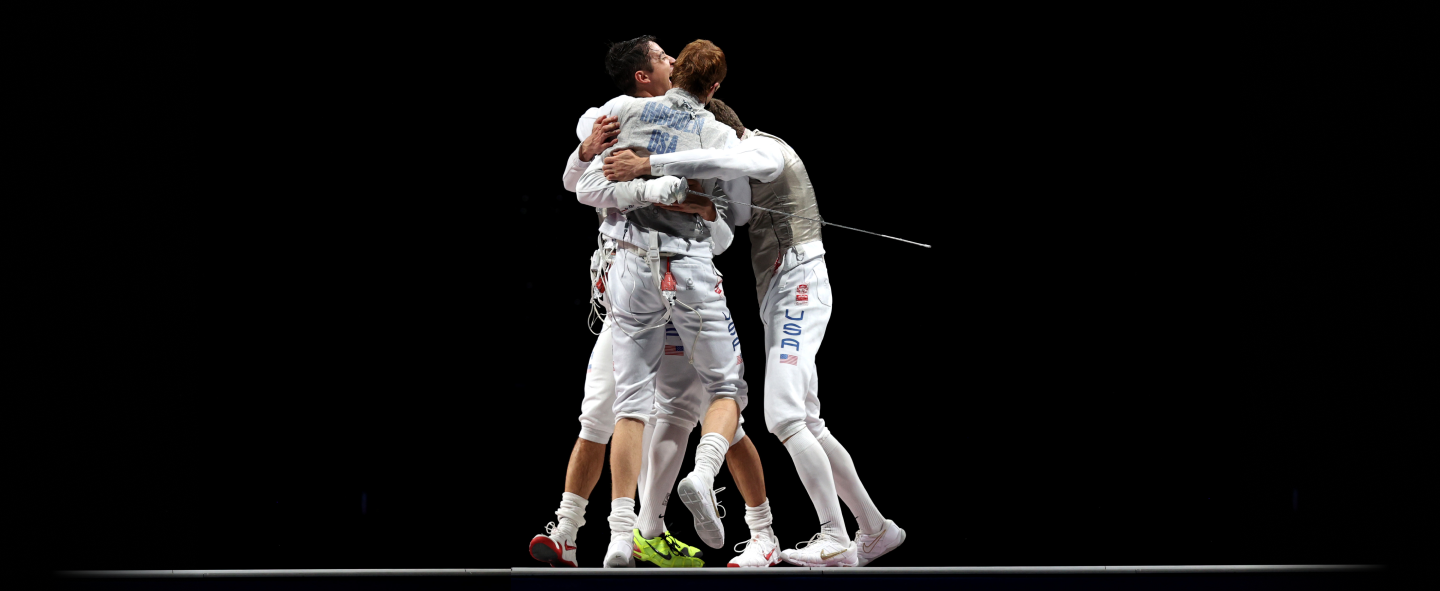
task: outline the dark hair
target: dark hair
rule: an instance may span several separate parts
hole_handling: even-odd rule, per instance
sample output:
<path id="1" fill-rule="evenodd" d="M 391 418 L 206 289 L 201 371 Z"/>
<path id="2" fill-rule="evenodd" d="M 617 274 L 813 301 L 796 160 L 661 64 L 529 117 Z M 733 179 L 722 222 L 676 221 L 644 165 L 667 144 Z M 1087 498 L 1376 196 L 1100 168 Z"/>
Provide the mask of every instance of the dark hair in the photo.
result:
<path id="1" fill-rule="evenodd" d="M 621 92 L 628 95 L 634 95 L 636 91 L 635 71 L 652 72 L 653 66 L 649 45 L 656 37 L 649 35 L 645 35 L 631 40 L 613 43 L 609 47 L 605 60 L 606 71 Z"/>
<path id="2" fill-rule="evenodd" d="M 745 130 L 745 128 L 738 117 L 733 110 L 721 100 L 717 98 L 712 98 L 706 105 L 706 109 L 712 113 L 717 121 L 726 125 L 733 129 L 738 137 L 742 137 Z"/>
<path id="3" fill-rule="evenodd" d="M 710 41 L 701 39 L 687 44 L 676 59 L 671 78 L 672 84 L 703 100 L 706 93 L 712 85 L 723 80 L 727 72 L 725 56 L 722 50 Z"/>

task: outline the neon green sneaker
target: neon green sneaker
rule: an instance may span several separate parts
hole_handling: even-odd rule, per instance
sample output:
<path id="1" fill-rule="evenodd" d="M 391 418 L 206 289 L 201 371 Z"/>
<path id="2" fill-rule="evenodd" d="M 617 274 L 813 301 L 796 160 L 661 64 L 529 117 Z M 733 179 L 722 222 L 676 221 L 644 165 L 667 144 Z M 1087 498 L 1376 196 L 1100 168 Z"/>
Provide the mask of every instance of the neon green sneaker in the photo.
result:
<path id="1" fill-rule="evenodd" d="M 698 568 L 704 565 L 702 551 L 678 541 L 667 530 L 656 538 L 648 539 L 643 538 L 637 529 L 633 529 L 633 536 L 634 549 L 632 555 L 636 560 L 650 562 L 662 568 Z"/>

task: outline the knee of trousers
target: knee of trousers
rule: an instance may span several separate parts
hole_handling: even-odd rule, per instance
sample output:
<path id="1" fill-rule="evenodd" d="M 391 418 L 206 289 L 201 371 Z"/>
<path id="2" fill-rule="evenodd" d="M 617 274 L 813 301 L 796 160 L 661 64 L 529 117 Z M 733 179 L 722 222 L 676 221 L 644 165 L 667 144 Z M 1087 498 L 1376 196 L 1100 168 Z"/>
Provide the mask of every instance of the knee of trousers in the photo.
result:
<path id="1" fill-rule="evenodd" d="M 606 446 L 613 434 L 613 424 L 606 429 L 599 429 L 588 426 L 582 426 L 578 436 L 581 439 Z"/>
<path id="2" fill-rule="evenodd" d="M 739 415 L 742 409 L 741 402 L 741 397 L 731 392 L 723 392 L 718 394 L 714 394 L 709 397 L 709 401 L 705 405 L 705 410 L 702 411 L 702 415 L 706 412 L 708 412 L 709 407 L 719 400 L 732 400 L 736 405 L 737 411 L 737 415 Z"/>
<path id="3" fill-rule="evenodd" d="M 614 420 L 613 410 L 608 406 L 601 408 L 587 408 L 578 419 L 581 426 L 579 437 L 596 443 L 607 444 L 613 432 Z"/>
<path id="4" fill-rule="evenodd" d="M 771 432 L 782 442 L 786 441 L 801 431 L 808 429 L 803 417 L 798 418 L 769 426 Z"/>
<path id="5" fill-rule="evenodd" d="M 656 414 L 653 419 L 656 426 L 661 423 L 678 426 L 692 431 L 698 424 L 698 421 L 677 415 L 672 415 Z"/>
<path id="6" fill-rule="evenodd" d="M 617 413 L 616 418 L 616 422 L 617 424 L 620 420 L 629 419 L 635 420 L 648 425 L 653 425 L 653 416 L 648 414 L 623 412 L 625 413 Z"/>
<path id="7" fill-rule="evenodd" d="M 768 431 L 784 438 L 792 435 L 800 429 L 805 428 L 807 420 L 807 416 L 803 407 L 792 404 L 785 404 L 783 400 L 771 396 L 767 393 L 764 410 L 765 422 Z"/>
<path id="8" fill-rule="evenodd" d="M 692 427 L 698 424 L 705 410 L 697 407 L 698 400 L 686 399 L 690 394 L 668 399 L 657 393 L 654 409 L 656 420 L 665 422 L 675 425 L 687 425 Z"/>
<path id="9" fill-rule="evenodd" d="M 744 438 L 747 435 L 744 431 L 743 425 L 738 425 L 737 423 L 737 427 L 733 437 L 731 440 L 730 447 L 732 447 Z"/>

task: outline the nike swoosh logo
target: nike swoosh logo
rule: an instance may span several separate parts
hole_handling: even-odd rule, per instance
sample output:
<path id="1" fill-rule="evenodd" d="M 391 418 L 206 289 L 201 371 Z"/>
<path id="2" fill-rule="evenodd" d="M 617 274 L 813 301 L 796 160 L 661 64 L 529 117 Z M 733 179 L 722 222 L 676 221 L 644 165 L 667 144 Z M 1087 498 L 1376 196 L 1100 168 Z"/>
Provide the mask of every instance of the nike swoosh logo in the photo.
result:
<path id="1" fill-rule="evenodd" d="M 565 551 L 575 550 L 577 548 L 576 546 L 572 546 L 567 543 L 566 542 L 563 546 L 563 547 Z"/>
<path id="2" fill-rule="evenodd" d="M 821 552 L 821 560 L 827 560 L 838 555 L 842 554 L 848 550 L 848 548 L 847 548 L 831 553 L 827 553 Z"/>
<path id="3" fill-rule="evenodd" d="M 772 551 L 766 554 L 764 558 L 766 561 L 770 560 L 772 555 L 773 555 L 775 550 L 773 548 Z"/>
<path id="4" fill-rule="evenodd" d="M 882 538 L 888 523 L 882 527 L 882 530 L 875 535 L 873 540 L 868 544 L 864 544 L 862 548 L 867 553 L 871 551 L 878 543 Z"/>
<path id="5" fill-rule="evenodd" d="M 673 555 L 666 553 L 662 552 L 657 549 L 646 540 L 645 541 L 646 545 L 650 547 L 653 552 L 658 555 L 667 560 L 671 559 Z"/>

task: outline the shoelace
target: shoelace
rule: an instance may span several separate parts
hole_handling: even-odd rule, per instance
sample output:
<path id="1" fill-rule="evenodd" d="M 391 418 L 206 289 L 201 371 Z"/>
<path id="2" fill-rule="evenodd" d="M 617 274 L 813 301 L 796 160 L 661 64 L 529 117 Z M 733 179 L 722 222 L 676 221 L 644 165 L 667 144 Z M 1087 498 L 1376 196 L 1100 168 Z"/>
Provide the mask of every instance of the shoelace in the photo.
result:
<path id="1" fill-rule="evenodd" d="M 809 546 L 821 543 L 826 540 L 834 541 L 838 544 L 838 540 L 826 531 L 822 530 L 822 531 L 812 536 L 810 540 L 798 543 L 794 549 L 799 550 Z"/>
<path id="2" fill-rule="evenodd" d="M 694 557 L 691 552 L 687 552 L 685 548 L 681 546 L 680 542 L 677 540 L 669 533 L 667 528 L 661 538 L 671 551 L 675 555 L 690 557 Z"/>
<path id="3" fill-rule="evenodd" d="M 743 547 L 747 547 L 753 541 L 757 541 L 758 536 L 752 536 L 752 538 L 746 540 L 736 544 L 732 549 L 737 553 L 744 553 Z"/>
<path id="4" fill-rule="evenodd" d="M 719 513 L 718 517 L 723 519 L 726 515 L 725 509 L 718 499 L 718 493 L 724 491 L 728 487 L 720 487 L 722 488 L 712 490 L 712 497 L 714 500 L 717 511 Z"/>
<path id="5" fill-rule="evenodd" d="M 545 533 L 550 536 L 555 537 L 574 537 L 574 532 L 552 521 L 545 526 Z"/>

